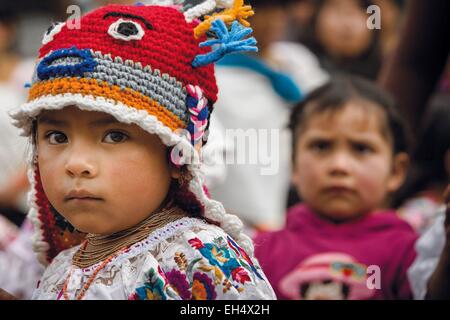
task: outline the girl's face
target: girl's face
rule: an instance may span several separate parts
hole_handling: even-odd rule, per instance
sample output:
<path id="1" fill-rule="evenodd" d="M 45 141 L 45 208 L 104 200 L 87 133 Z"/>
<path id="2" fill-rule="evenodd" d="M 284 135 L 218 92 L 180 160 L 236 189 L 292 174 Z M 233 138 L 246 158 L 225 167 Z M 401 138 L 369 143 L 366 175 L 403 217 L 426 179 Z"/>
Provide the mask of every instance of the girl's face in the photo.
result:
<path id="1" fill-rule="evenodd" d="M 356 101 L 350 101 L 339 111 L 314 114 L 310 115 L 306 125 L 299 134 L 296 149 L 294 166 L 293 181 L 304 202 L 321 215 L 333 221 L 343 221 L 358 217 L 377 208 L 382 205 L 388 192 L 394 191 L 399 188 L 404 179 L 408 158 L 406 154 L 397 154 L 393 159 L 392 152 L 392 145 L 382 131 L 382 124 L 384 120 L 380 111 L 368 102 Z"/>
<path id="2" fill-rule="evenodd" d="M 166 197 L 172 178 L 177 174 L 168 164 L 165 147 L 157 136 L 148 133 L 137 126 L 120 123 L 106 113 L 81 110 L 75 107 L 67 107 L 61 110 L 43 112 L 38 119 L 37 142 L 38 162 L 43 188 L 51 204 L 79 231 L 98 234 L 111 234 L 131 227 L 148 217 L 150 213 L 159 208 Z"/>
<path id="3" fill-rule="evenodd" d="M 361 8 L 356 0 L 329 0 L 323 5 L 317 18 L 316 30 L 319 41 L 328 53 L 332 56 L 338 58 L 351 58 L 359 56 L 367 50 L 370 46 L 373 38 L 371 32 L 367 27 L 366 23 L 368 16 L 365 11 Z"/>

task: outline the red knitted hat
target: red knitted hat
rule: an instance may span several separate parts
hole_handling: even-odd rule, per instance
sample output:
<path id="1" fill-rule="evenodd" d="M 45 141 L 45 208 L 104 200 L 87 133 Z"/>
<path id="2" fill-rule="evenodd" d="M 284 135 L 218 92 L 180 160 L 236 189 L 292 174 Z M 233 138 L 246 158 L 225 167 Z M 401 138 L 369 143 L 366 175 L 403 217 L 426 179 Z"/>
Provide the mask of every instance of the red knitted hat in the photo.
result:
<path id="1" fill-rule="evenodd" d="M 82 17 L 78 24 L 74 21 L 52 25 L 45 34 L 30 88 L 28 102 L 11 113 L 16 126 L 22 129 L 24 135 L 30 135 L 32 123 L 42 110 L 55 110 L 74 105 L 83 110 L 104 112 L 112 115 L 119 121 L 138 125 L 149 133 L 158 135 L 164 144 L 174 148 L 171 159 L 178 166 L 186 164 L 193 178 L 187 187 L 190 194 L 198 203 L 204 216 L 218 223 L 248 250 L 252 251 L 251 241 L 241 233 L 243 225 L 238 218 L 227 214 L 219 202 L 209 199 L 205 192 L 200 171 L 202 144 L 206 142 L 208 121 L 217 97 L 217 88 L 214 72 L 214 63 L 226 54 L 240 51 L 255 50 L 256 39 L 247 37 L 251 32 L 245 19 L 253 13 L 250 6 L 245 6 L 242 0 L 208 0 L 187 10 L 181 6 L 168 6 L 144 5 L 128 6 L 110 5 L 93 11 Z M 60 251 L 79 243 L 84 235 L 78 233 L 51 206 L 43 190 L 35 155 L 30 153 L 30 167 L 29 176 L 32 187 L 29 197 L 31 210 L 29 216 L 36 226 L 35 248 L 40 254 L 41 262 L 50 262 Z M 209 16 L 204 16 L 218 7 L 224 10 Z"/>

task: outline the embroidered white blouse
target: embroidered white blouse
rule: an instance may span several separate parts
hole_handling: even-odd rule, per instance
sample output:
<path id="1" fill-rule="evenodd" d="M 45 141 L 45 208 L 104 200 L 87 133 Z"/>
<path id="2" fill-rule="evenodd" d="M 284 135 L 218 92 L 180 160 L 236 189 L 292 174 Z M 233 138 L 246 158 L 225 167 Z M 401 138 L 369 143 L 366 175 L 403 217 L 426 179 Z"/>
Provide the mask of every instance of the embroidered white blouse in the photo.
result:
<path id="1" fill-rule="evenodd" d="M 88 268 L 82 269 L 72 265 L 72 258 L 79 246 L 61 252 L 47 268 L 33 295 L 33 299 L 75 299 L 81 295 L 85 299 L 214 299 L 276 299 L 274 292 L 255 258 L 249 257 L 237 243 L 220 228 L 195 218 L 182 218 L 150 234 L 146 239 L 135 244 L 117 256 L 103 267 L 101 262 Z M 85 293 L 81 294 L 83 286 L 91 282 Z"/>

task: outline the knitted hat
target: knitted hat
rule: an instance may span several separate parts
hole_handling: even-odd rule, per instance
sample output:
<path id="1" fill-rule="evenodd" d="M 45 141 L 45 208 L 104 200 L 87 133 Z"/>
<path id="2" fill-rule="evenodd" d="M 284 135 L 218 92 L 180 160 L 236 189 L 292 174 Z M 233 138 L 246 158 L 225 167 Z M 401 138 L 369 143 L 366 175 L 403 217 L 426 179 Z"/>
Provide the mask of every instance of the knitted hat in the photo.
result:
<path id="1" fill-rule="evenodd" d="M 189 8 L 171 3 L 167 6 L 151 5 L 120 6 L 111 5 L 92 11 L 81 18 L 77 27 L 76 21 L 54 24 L 45 34 L 30 88 L 28 102 L 11 112 L 14 124 L 21 129 L 23 135 L 31 135 L 32 123 L 42 110 L 56 110 L 73 105 L 83 110 L 103 112 L 112 115 L 120 122 L 137 125 L 149 133 L 158 135 L 164 144 L 173 148 L 171 159 L 178 166 L 186 165 L 192 177 L 188 184 L 186 196 L 195 200 L 203 216 L 217 223 L 249 252 L 253 251 L 251 240 L 242 233 L 243 224 L 237 217 L 226 213 L 222 204 L 209 198 L 206 193 L 200 172 L 201 148 L 207 137 L 206 131 L 210 115 L 217 97 L 217 89 L 213 63 L 228 53 L 243 51 L 256 51 L 256 39 L 247 37 L 251 32 L 246 18 L 253 14 L 251 7 L 243 5 L 243 0 L 207 0 L 196 6 Z M 34 151 L 30 150 L 29 160 L 30 164 L 29 175 L 31 186 L 29 197 L 30 210 L 29 217 L 35 225 L 37 231 L 33 247 L 39 254 L 40 262 L 48 263 L 61 251 L 80 243 L 84 235 L 77 232 L 50 204 L 43 190 Z M 212 16 L 204 16 L 213 11 L 217 11 Z"/>

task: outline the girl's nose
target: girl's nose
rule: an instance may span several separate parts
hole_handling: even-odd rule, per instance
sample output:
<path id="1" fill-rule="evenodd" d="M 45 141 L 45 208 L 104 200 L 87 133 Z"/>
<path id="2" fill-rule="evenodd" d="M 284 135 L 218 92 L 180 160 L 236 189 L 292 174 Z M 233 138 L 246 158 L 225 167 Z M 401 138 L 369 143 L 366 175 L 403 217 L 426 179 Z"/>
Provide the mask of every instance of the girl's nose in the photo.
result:
<path id="1" fill-rule="evenodd" d="M 70 177 L 77 178 L 93 178 L 97 176 L 98 172 L 98 167 L 92 160 L 85 156 L 79 155 L 75 155 L 73 154 L 67 162 L 65 168 L 66 172 Z"/>
<path id="2" fill-rule="evenodd" d="M 336 152 L 330 159 L 329 170 L 329 174 L 336 176 L 337 175 L 347 175 L 350 173 L 351 161 L 351 157 L 345 152 Z"/>

